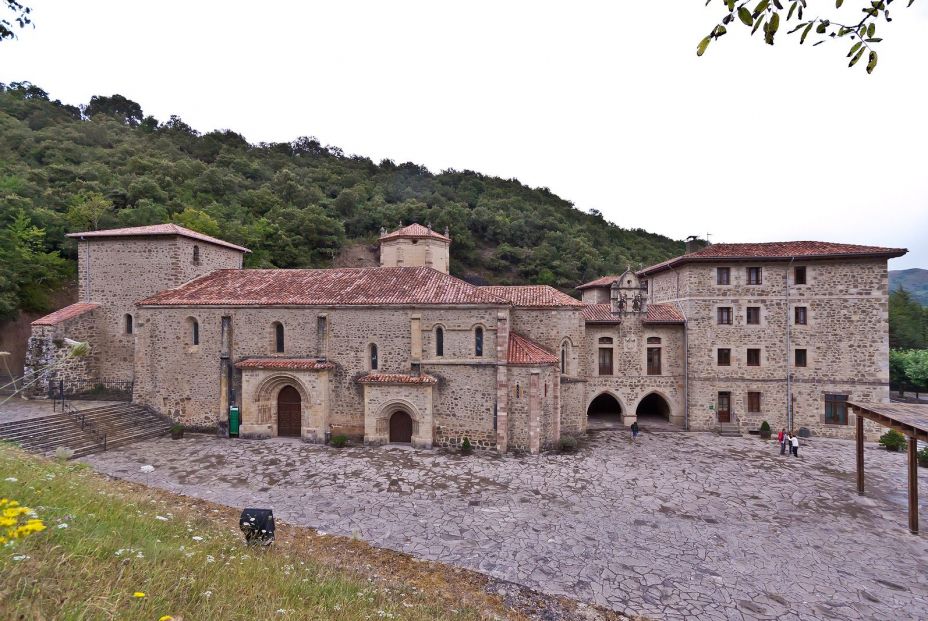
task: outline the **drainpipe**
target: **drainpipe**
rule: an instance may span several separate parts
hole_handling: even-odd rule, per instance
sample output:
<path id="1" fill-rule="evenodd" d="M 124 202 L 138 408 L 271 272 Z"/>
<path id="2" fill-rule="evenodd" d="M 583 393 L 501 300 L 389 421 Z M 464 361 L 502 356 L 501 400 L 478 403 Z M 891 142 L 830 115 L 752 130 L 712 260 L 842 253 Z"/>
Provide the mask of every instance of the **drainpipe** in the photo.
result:
<path id="1" fill-rule="evenodd" d="M 786 369 L 787 391 L 787 429 L 793 431 L 793 416 L 792 393 L 791 370 L 791 358 L 790 354 L 791 336 L 790 296 L 789 274 L 795 257 L 791 257 L 785 276 L 785 287 L 786 293 L 785 297 L 786 303 Z"/>

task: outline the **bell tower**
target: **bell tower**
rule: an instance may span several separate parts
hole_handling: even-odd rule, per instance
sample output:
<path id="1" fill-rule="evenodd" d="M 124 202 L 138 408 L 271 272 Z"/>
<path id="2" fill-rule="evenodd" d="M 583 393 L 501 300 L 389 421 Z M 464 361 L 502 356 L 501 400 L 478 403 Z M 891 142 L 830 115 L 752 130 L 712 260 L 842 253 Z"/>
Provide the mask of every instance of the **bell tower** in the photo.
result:
<path id="1" fill-rule="evenodd" d="M 610 300 L 613 314 L 626 313 L 647 313 L 647 291 L 642 288 L 639 277 L 629 268 L 613 282 L 610 291 Z"/>
<path id="2" fill-rule="evenodd" d="M 444 273 L 449 273 L 450 249 L 451 239 L 446 228 L 444 235 L 432 230 L 430 226 L 425 226 L 415 223 L 388 233 L 383 228 L 379 239 L 380 247 L 380 262 L 382 267 L 430 267 Z"/>

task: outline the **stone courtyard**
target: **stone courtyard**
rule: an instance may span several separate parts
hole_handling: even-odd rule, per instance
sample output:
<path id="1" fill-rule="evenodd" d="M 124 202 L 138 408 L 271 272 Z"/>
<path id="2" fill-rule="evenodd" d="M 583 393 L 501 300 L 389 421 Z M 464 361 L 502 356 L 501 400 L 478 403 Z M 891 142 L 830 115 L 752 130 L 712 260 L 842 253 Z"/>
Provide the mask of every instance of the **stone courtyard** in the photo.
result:
<path id="1" fill-rule="evenodd" d="M 800 450 L 800 458 L 780 456 L 778 447 L 755 437 L 726 438 L 704 433 L 644 433 L 635 446 L 624 430 L 595 432 L 575 455 L 463 456 L 395 447 L 335 449 L 289 440 L 244 441 L 201 436 L 149 441 L 86 458 L 93 467 L 110 475 L 237 507 L 269 506 L 280 520 L 334 534 L 360 537 L 376 545 L 476 570 L 536 589 L 658 619 L 923 619 L 928 617 L 928 537 L 910 535 L 906 527 L 905 456 L 866 445 L 868 497 L 855 495 L 853 442 L 812 438 Z M 928 472 L 921 471 L 920 486 L 928 498 Z M 139 471 L 145 463 L 155 467 L 151 474 Z"/>

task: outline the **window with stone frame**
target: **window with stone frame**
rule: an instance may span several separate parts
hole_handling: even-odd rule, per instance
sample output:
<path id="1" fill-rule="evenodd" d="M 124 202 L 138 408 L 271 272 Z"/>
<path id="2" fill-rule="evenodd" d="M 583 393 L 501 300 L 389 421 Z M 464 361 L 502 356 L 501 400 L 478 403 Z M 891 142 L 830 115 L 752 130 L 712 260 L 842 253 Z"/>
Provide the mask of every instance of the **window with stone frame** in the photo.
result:
<path id="1" fill-rule="evenodd" d="M 847 403 L 849 395 L 845 394 L 833 394 L 825 393 L 824 400 L 825 409 L 823 419 L 824 424 L 841 425 L 848 425 L 848 407 Z"/>
<path id="2" fill-rule="evenodd" d="M 750 413 L 757 413 L 761 412 L 761 393 L 759 392 L 749 391 L 747 394 L 747 411 Z"/>
<path id="3" fill-rule="evenodd" d="M 647 375 L 661 375 L 661 347 L 647 347 Z"/>
<path id="4" fill-rule="evenodd" d="M 283 324 L 279 322 L 273 322 L 274 350 L 277 353 L 285 353 L 285 333 Z"/>
<path id="5" fill-rule="evenodd" d="M 188 319 L 189 323 L 190 335 L 190 344 L 194 346 L 199 345 L 199 325 L 196 319 L 192 317 Z"/>
<path id="6" fill-rule="evenodd" d="M 732 325 L 732 307 L 719 307 L 717 310 L 717 321 L 719 325 Z"/>
<path id="7" fill-rule="evenodd" d="M 762 267 L 747 267 L 747 285 L 762 285 Z"/>
<path id="8" fill-rule="evenodd" d="M 730 267 L 717 267 L 716 270 L 716 277 L 717 285 L 730 285 Z"/>
<path id="9" fill-rule="evenodd" d="M 747 366 L 760 366 L 761 362 L 761 350 L 758 348 L 748 348 L 747 351 Z"/>
<path id="10" fill-rule="evenodd" d="M 569 373 L 569 354 L 570 342 L 566 340 L 562 342 L 561 349 L 560 368 L 560 372 L 565 375 Z"/>
<path id="11" fill-rule="evenodd" d="M 611 345 L 607 347 L 600 347 L 598 351 L 598 374 L 601 376 L 609 376 L 613 375 L 613 349 Z M 604 339 L 600 339 L 601 343 Z M 611 339 L 607 339 L 611 342 Z"/>
<path id="12" fill-rule="evenodd" d="M 198 245 L 194 245 L 192 253 L 192 265 L 200 265 L 200 249 Z"/>
<path id="13" fill-rule="evenodd" d="M 717 351 L 717 366 L 731 366 L 731 348 L 719 348 Z"/>
<path id="14" fill-rule="evenodd" d="M 479 326 L 474 329 L 474 354 L 479 357 L 483 356 L 484 346 L 484 335 L 483 328 Z"/>
<path id="15" fill-rule="evenodd" d="M 794 308 L 794 321 L 796 325 L 807 325 L 807 307 L 803 306 L 798 306 Z"/>
<path id="16" fill-rule="evenodd" d="M 794 269 L 794 285 L 803 285 L 807 284 L 807 270 L 805 266 L 795 266 Z"/>
<path id="17" fill-rule="evenodd" d="M 436 357 L 442 357 L 444 354 L 444 332 L 442 326 L 435 327 L 435 351 Z"/>
<path id="18" fill-rule="evenodd" d="M 124 320 L 125 318 L 125 333 L 129 335 L 133 334 L 133 316 L 130 314 L 126 314 Z"/>
<path id="19" fill-rule="evenodd" d="M 796 349 L 794 353 L 794 367 L 807 367 L 807 349 Z"/>
<path id="20" fill-rule="evenodd" d="M 369 347 L 369 367 L 371 371 L 376 371 L 379 367 L 379 357 L 378 346 L 372 342 Z"/>
<path id="21" fill-rule="evenodd" d="M 746 323 L 749 325 L 758 325 L 761 323 L 760 319 L 761 315 L 761 311 L 760 307 L 756 306 L 751 306 L 746 308 Z"/>

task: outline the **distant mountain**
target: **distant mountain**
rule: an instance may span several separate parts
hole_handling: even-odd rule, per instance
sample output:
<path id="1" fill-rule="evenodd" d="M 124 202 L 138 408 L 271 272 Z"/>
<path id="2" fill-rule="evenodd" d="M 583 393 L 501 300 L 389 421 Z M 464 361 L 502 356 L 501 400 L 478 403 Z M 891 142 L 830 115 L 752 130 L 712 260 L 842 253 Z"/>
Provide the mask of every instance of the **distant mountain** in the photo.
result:
<path id="1" fill-rule="evenodd" d="M 895 290 L 901 288 L 905 289 L 913 295 L 911 296 L 922 304 L 928 306 L 928 269 L 916 268 L 902 270 L 889 270 L 889 276 L 890 290 Z"/>

